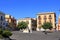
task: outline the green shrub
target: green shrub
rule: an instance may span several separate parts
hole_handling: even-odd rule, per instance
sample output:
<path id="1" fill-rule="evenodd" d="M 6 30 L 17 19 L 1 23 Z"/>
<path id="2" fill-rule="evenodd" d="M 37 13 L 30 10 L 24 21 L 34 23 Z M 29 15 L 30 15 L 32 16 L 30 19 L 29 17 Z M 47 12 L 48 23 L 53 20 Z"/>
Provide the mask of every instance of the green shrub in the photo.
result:
<path id="1" fill-rule="evenodd" d="M 12 35 L 13 34 L 9 31 L 8 30 L 4 30 L 2 34 L 3 37 L 8 37 Z"/>
<path id="2" fill-rule="evenodd" d="M 2 37 L 7 38 L 12 35 L 11 31 L 7 30 L 0 29 L 0 38 L 4 38 Z"/>
<path id="3" fill-rule="evenodd" d="M 0 34 L 4 33 L 3 32 L 2 28 L 1 30 L 0 28 Z"/>
<path id="4" fill-rule="evenodd" d="M 0 38 L 3 38 L 2 34 L 1 36 L 0 34 Z"/>

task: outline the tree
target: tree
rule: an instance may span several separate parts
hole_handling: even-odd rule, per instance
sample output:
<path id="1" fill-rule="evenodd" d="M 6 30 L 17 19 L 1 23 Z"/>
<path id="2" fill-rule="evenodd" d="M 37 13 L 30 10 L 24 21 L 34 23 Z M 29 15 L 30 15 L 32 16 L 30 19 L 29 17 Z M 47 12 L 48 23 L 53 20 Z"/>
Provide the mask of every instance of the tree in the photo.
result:
<path id="1" fill-rule="evenodd" d="M 22 21 L 23 22 L 19 22 L 18 25 L 19 30 L 20 29 L 24 29 L 27 28 L 28 24 L 27 26 L 27 23 Z"/>
<path id="2" fill-rule="evenodd" d="M 41 26 L 45 29 L 50 29 L 51 31 L 52 27 L 52 23 L 47 22 L 45 23 Z"/>
<path id="3" fill-rule="evenodd" d="M 50 29 L 51 31 L 52 27 L 52 23 L 47 22 L 43 24 L 42 27 L 43 28 L 45 29 L 45 34 L 47 34 L 46 29 Z"/>

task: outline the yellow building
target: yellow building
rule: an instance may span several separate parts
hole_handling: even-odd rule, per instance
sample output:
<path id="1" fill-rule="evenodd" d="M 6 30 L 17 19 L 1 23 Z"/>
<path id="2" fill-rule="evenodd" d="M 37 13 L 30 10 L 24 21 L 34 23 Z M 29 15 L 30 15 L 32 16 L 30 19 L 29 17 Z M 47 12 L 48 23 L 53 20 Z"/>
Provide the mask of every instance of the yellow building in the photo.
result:
<path id="1" fill-rule="evenodd" d="M 43 25 L 44 22 L 51 22 L 54 30 L 55 28 L 56 30 L 56 14 L 53 12 L 45 12 L 37 14 L 37 31 L 41 30 L 38 28 L 42 27 L 40 26 Z"/>
<path id="2" fill-rule="evenodd" d="M 28 24 L 28 29 L 31 30 L 36 30 L 36 19 L 35 18 L 31 18 L 27 17 L 28 18 L 24 18 L 17 20 L 17 25 L 18 23 L 24 21 L 22 22 L 27 22 Z"/>
<path id="3" fill-rule="evenodd" d="M 16 27 L 16 19 L 10 15 L 5 15 L 5 19 L 8 23 L 8 24 L 13 31 Z"/>

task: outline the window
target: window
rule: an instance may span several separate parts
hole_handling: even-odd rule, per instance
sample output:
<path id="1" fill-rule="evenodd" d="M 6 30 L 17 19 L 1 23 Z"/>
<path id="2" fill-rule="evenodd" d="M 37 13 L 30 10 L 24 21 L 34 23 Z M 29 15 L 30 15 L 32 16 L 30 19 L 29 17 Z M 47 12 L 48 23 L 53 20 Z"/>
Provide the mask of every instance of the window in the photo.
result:
<path id="1" fill-rule="evenodd" d="M 39 19 L 39 24 L 41 24 L 41 21 Z"/>
<path id="2" fill-rule="evenodd" d="M 46 20 L 43 22 L 46 23 Z"/>
<path id="3" fill-rule="evenodd" d="M 38 17 L 39 21 L 41 18 L 39 15 Z"/>
<path id="4" fill-rule="evenodd" d="M 0 25 L 2 25 L 2 22 L 0 22 Z"/>
<path id="5" fill-rule="evenodd" d="M 51 15 L 48 16 L 51 17 Z"/>
<path id="6" fill-rule="evenodd" d="M 2 22 L 1 23 L 2 25 Z"/>
<path id="7" fill-rule="evenodd" d="M 1 16 L 1 21 L 3 21 L 3 16 Z"/>
<path id="8" fill-rule="evenodd" d="M 49 19 L 52 19 L 51 15 L 49 15 Z"/>
<path id="9" fill-rule="evenodd" d="M 41 22 L 38 23 L 41 24 Z"/>
<path id="10" fill-rule="evenodd" d="M 51 19 L 50 22 L 51 24 Z"/>
<path id="11" fill-rule="evenodd" d="M 44 18 L 45 21 L 47 19 L 45 15 Z"/>
<path id="12" fill-rule="evenodd" d="M 5 25 L 5 23 L 2 24 Z"/>
<path id="13" fill-rule="evenodd" d="M 8 23 L 6 23 L 6 26 L 8 26 Z"/>

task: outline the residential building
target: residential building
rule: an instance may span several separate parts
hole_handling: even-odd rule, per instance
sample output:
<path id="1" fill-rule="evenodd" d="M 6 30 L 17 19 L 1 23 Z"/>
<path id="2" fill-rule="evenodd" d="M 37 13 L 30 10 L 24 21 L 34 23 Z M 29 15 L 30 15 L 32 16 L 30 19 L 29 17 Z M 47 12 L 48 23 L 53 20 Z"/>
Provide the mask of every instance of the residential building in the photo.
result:
<path id="1" fill-rule="evenodd" d="M 18 24 L 18 23 L 24 21 L 22 22 L 27 22 L 28 26 L 27 28 L 30 30 L 36 30 L 36 18 L 32 18 L 26 17 L 27 18 L 18 19 L 17 22 L 17 26 Z"/>
<path id="2" fill-rule="evenodd" d="M 5 15 L 5 19 L 8 23 L 8 26 L 12 29 L 10 30 L 15 30 L 16 26 L 16 19 L 10 15 L 6 14 L 8 15 Z"/>
<path id="3" fill-rule="evenodd" d="M 53 12 L 43 12 L 38 14 L 37 15 L 37 31 L 40 31 L 41 25 L 43 25 L 43 23 L 48 22 L 52 23 L 53 29 L 56 29 L 56 14 Z"/>
<path id="4" fill-rule="evenodd" d="M 60 29 L 60 15 L 58 19 L 58 25 L 57 23 L 56 30 L 59 31 Z"/>
<path id="5" fill-rule="evenodd" d="M 2 12 L 0 12 L 0 27 L 3 29 L 5 29 L 7 26 L 6 27 L 7 23 L 5 20 L 5 14 Z"/>

